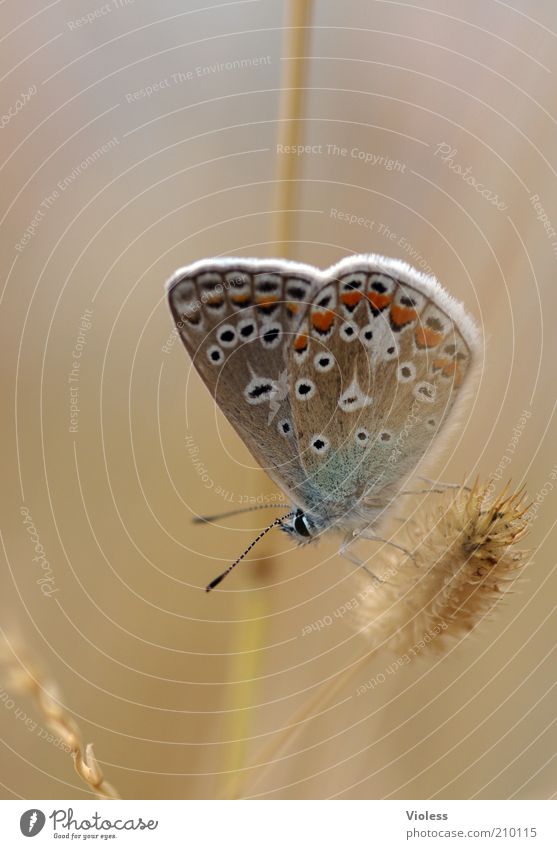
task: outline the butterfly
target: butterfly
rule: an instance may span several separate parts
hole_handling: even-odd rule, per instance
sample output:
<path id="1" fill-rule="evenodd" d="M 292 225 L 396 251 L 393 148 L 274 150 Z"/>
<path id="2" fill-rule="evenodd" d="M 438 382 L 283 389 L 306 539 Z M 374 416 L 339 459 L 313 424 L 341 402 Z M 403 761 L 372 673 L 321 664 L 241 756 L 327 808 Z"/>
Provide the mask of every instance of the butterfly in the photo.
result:
<path id="1" fill-rule="evenodd" d="M 343 533 L 342 554 L 359 537 L 375 539 L 374 529 L 383 513 L 392 505 L 408 476 L 414 471 L 447 422 L 480 356 L 480 334 L 473 320 L 433 277 L 422 273 L 401 261 L 372 254 L 345 258 L 326 270 L 288 260 L 225 258 L 201 260 L 178 270 L 167 283 L 169 304 L 176 327 L 194 365 L 216 401 L 258 462 L 292 502 L 292 509 L 265 529 L 256 540 L 277 524 L 299 543 L 308 543 L 328 530 Z M 211 590 L 239 562 L 240 558 L 206 588 Z"/>

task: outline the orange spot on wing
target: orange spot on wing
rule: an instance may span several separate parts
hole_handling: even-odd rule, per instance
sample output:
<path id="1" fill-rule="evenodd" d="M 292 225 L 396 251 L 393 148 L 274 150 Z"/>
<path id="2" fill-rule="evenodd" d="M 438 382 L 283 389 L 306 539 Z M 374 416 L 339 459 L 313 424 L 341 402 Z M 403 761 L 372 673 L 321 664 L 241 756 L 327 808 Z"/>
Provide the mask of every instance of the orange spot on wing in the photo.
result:
<path id="1" fill-rule="evenodd" d="M 392 295 L 388 294 L 380 293 L 375 291 L 371 291 L 367 293 L 368 299 L 375 311 L 380 311 L 384 309 L 390 304 L 392 299 Z"/>
<path id="2" fill-rule="evenodd" d="M 296 314 L 299 310 L 300 304 L 296 302 L 287 302 L 286 307 L 288 313 L 292 315 Z"/>
<path id="3" fill-rule="evenodd" d="M 426 326 L 421 326 L 416 329 L 415 336 L 416 345 L 420 348 L 432 348 L 437 346 L 444 338 L 444 334 Z"/>
<path id="4" fill-rule="evenodd" d="M 322 332 L 328 332 L 334 322 L 335 316 L 334 312 L 330 310 L 325 310 L 327 311 L 313 313 L 311 320 L 313 327 Z"/>
<path id="5" fill-rule="evenodd" d="M 278 295 L 267 295 L 263 296 L 259 296 L 256 300 L 257 305 L 263 307 L 270 306 L 278 302 Z"/>
<path id="6" fill-rule="evenodd" d="M 245 293 L 243 294 L 234 294 L 230 295 L 231 301 L 235 304 L 243 304 L 247 303 L 250 299 L 249 293 Z"/>
<path id="7" fill-rule="evenodd" d="M 457 370 L 457 364 L 455 361 L 443 358 L 438 358 L 433 361 L 432 365 L 433 371 L 439 371 L 446 377 L 450 377 L 456 374 Z"/>
<path id="8" fill-rule="evenodd" d="M 361 301 L 363 297 L 363 293 L 356 290 L 352 290 L 341 294 L 341 302 L 347 306 L 355 306 Z"/>
<path id="9" fill-rule="evenodd" d="M 397 304 L 392 304 L 390 312 L 391 322 L 397 327 L 401 327 L 411 322 L 417 318 L 417 314 L 415 310 L 409 307 L 401 306 Z"/>
<path id="10" fill-rule="evenodd" d="M 299 334 L 295 339 L 294 346 L 295 350 L 300 352 L 306 349 L 308 345 L 309 341 L 307 334 Z"/>

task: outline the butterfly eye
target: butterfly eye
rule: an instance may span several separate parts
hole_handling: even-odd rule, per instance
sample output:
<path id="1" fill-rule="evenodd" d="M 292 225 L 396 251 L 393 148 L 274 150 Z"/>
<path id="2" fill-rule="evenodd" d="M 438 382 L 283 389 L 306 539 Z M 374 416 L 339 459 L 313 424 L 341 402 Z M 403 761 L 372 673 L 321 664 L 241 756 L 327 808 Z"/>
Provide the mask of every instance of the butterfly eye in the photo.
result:
<path id="1" fill-rule="evenodd" d="M 309 522 L 302 510 L 298 510 L 294 519 L 294 523 L 293 523 L 295 531 L 300 535 L 309 538 L 311 535 Z"/>

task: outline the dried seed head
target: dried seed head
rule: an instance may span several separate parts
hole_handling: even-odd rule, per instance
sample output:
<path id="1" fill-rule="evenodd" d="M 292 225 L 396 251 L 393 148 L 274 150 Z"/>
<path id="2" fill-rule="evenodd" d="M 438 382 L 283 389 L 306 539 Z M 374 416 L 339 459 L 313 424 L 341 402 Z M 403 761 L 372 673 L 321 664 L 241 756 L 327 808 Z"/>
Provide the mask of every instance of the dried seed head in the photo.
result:
<path id="1" fill-rule="evenodd" d="M 440 650 L 450 637 L 459 637 L 479 624 L 514 586 L 525 564 L 527 552 L 514 549 L 514 545 L 527 531 L 527 511 L 522 490 L 510 495 L 505 491 L 492 503 L 488 504 L 486 494 L 490 486 L 477 484 L 470 490 L 462 489 L 442 496 L 433 504 L 426 504 L 416 515 L 397 540 L 412 553 L 413 559 L 402 557 L 393 560 L 384 575 L 385 583 L 367 594 L 359 610 L 359 627 L 378 645 L 394 639 L 396 647 L 401 650 L 422 639 L 425 633 L 436 636 L 427 643 Z"/>

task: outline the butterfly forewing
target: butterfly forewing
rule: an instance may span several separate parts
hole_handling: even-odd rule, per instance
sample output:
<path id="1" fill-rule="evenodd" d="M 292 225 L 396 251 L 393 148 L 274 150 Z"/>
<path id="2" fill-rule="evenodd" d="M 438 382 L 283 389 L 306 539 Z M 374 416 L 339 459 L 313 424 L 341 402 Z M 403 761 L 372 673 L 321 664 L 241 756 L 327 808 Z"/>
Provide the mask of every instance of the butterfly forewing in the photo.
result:
<path id="1" fill-rule="evenodd" d="M 300 317 L 316 286 L 315 269 L 299 264 L 271 261 L 230 259 L 196 263 L 177 272 L 168 284 L 168 298 L 176 326 L 197 370 L 218 403 L 260 464 L 295 499 L 306 475 L 299 462 L 288 391 L 286 352 L 293 343 Z"/>
<path id="2" fill-rule="evenodd" d="M 292 414 L 302 464 L 314 490 L 320 493 L 324 513 L 341 518 L 363 501 L 385 502 L 380 493 L 388 492 L 418 464 L 445 421 L 470 368 L 475 341 L 473 324 L 439 286 L 401 263 L 371 259 L 343 261 L 330 272 L 308 306 L 289 352 L 288 367 Z"/>

